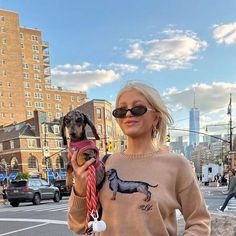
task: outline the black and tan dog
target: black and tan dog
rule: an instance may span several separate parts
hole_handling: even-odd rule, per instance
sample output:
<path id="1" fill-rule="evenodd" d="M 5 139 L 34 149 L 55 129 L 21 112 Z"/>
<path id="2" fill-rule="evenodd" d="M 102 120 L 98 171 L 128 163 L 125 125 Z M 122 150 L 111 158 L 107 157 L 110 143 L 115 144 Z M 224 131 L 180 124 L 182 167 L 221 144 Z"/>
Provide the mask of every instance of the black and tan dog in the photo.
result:
<path id="1" fill-rule="evenodd" d="M 67 113 L 64 117 L 61 118 L 61 133 L 63 140 L 64 145 L 68 145 L 68 156 L 69 162 L 67 166 L 66 185 L 71 187 L 73 183 L 73 178 L 72 174 L 73 170 L 70 160 L 74 151 L 78 150 L 78 151 L 82 150 L 77 157 L 77 162 L 80 167 L 88 160 L 92 158 L 96 158 L 98 155 L 98 151 L 96 147 L 92 145 L 92 148 L 84 148 L 82 144 L 88 144 L 89 143 L 87 139 L 85 127 L 88 125 L 91 129 L 96 140 L 100 139 L 95 127 L 88 117 L 87 115 L 86 115 L 77 108 Z M 97 160 L 95 164 L 96 166 L 96 181 L 97 187 L 103 180 L 105 175 L 105 171 L 103 166 L 99 164 Z M 95 145 L 92 141 L 91 143 Z"/>

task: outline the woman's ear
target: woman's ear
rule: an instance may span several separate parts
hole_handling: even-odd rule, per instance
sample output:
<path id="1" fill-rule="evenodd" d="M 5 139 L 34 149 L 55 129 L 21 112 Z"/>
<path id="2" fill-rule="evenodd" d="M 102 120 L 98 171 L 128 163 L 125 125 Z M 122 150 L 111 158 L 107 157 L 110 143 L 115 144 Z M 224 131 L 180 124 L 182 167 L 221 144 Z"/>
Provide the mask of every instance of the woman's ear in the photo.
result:
<path id="1" fill-rule="evenodd" d="M 156 115 L 154 119 L 154 125 L 158 130 L 160 122 L 161 118 L 160 114 L 158 113 L 160 112 L 156 112 Z"/>

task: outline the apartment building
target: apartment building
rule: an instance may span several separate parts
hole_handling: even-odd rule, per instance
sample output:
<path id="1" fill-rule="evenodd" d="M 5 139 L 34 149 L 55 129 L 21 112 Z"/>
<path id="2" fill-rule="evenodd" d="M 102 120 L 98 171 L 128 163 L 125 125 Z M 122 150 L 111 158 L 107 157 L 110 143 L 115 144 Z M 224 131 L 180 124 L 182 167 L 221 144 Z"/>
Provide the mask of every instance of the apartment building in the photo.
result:
<path id="1" fill-rule="evenodd" d="M 28 28 L 20 26 L 19 21 L 19 15 L 15 12 L 0 9 L 0 125 L 4 126 L 8 124 L 15 123 L 32 118 L 34 110 L 42 111 L 46 111 L 46 118 L 48 121 L 59 118 L 69 110 L 79 106 L 85 102 L 87 96 L 86 92 L 80 91 L 67 91 L 62 88 L 51 85 L 50 74 L 49 46 L 47 42 L 43 41 L 41 31 L 34 28 Z"/>

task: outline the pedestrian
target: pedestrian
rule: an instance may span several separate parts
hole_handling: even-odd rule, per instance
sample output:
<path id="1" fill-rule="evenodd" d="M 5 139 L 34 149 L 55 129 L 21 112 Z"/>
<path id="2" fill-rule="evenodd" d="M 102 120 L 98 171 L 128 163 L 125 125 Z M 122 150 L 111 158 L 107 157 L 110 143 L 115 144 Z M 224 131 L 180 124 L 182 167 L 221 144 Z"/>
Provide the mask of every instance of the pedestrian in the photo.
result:
<path id="1" fill-rule="evenodd" d="M 7 201 L 7 198 L 5 188 L 3 185 L 0 185 L 0 199 L 3 204 L 6 205 Z"/>
<path id="2" fill-rule="evenodd" d="M 106 172 L 106 177 L 105 182 L 99 193 L 99 200 L 103 210 L 102 219 L 106 224 L 106 230 L 98 234 L 101 236 L 134 236 L 150 236 L 155 235 L 164 236 L 177 234 L 176 209 L 179 209 L 183 215 L 185 220 L 185 228 L 184 235 L 201 235 L 206 236 L 210 234 L 210 217 L 208 212 L 195 175 L 187 159 L 180 155 L 168 152 L 161 147 L 166 138 L 167 125 L 171 123 L 172 119 L 157 90 L 147 84 L 139 82 L 129 82 L 121 89 L 116 98 L 115 109 L 112 113 L 121 129 L 127 138 L 127 148 L 119 152 L 110 155 L 105 164 Z M 85 227 L 86 210 L 85 199 L 86 191 L 85 187 L 87 170 L 88 166 L 92 164 L 94 160 L 89 160 L 81 167 L 78 166 L 76 160 L 76 153 L 74 153 L 71 162 L 74 170 L 75 178 L 75 183 L 69 200 L 68 215 L 68 227 L 73 231 L 79 234 L 84 233 Z"/>
<path id="3" fill-rule="evenodd" d="M 230 181 L 229 180 L 229 185 L 228 194 L 224 202 L 222 207 L 219 209 L 217 209 L 223 212 L 225 209 L 230 199 L 234 197 L 236 198 L 236 181 L 235 170 L 231 169 L 228 173 Z"/>

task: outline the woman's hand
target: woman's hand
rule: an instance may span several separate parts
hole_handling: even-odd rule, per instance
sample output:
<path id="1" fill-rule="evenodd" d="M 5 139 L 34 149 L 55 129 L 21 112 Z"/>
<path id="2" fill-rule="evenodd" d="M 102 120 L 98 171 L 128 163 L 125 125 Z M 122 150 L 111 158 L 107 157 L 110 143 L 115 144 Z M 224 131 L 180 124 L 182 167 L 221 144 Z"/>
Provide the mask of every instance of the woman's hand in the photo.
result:
<path id="1" fill-rule="evenodd" d="M 82 166 L 79 166 L 77 162 L 78 155 L 79 155 L 77 151 L 75 151 L 72 156 L 71 160 L 71 164 L 73 168 L 75 182 L 74 185 L 74 191 L 77 196 L 84 197 L 86 196 L 86 187 L 87 175 L 87 171 L 89 166 L 97 160 L 94 158 L 92 158 L 84 163 Z"/>

